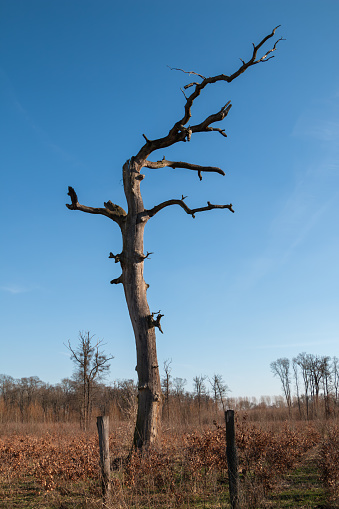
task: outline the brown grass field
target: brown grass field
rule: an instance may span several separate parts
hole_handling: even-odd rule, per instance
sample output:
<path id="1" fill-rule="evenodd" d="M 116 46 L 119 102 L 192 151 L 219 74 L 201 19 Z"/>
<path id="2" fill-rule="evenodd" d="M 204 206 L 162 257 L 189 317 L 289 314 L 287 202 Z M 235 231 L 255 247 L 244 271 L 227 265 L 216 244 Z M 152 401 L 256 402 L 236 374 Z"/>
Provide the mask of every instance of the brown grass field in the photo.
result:
<path id="1" fill-rule="evenodd" d="M 242 508 L 339 508 L 339 427 L 336 421 L 288 421 L 252 422 L 248 415 L 238 412 L 236 428 Z M 112 471 L 112 496 L 107 508 L 155 508 L 230 508 L 225 450 L 225 431 L 221 417 L 220 424 L 193 428 L 164 425 L 158 449 L 147 455 L 132 454 L 127 462 L 133 431 L 132 423 L 111 421 L 110 444 Z M 76 424 L 7 424 L 0 425 L 0 508 L 38 508 L 51 509 L 82 508 L 92 509 L 102 507 L 97 434 L 93 422 L 93 429 L 87 433 L 81 432 Z"/>

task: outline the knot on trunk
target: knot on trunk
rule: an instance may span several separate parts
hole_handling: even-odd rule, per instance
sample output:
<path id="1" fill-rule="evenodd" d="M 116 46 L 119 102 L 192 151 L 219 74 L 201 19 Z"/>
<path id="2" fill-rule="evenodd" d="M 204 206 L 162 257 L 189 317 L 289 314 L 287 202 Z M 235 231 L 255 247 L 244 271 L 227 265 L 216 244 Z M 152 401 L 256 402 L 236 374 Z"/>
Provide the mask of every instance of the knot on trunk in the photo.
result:
<path id="1" fill-rule="evenodd" d="M 147 383 L 143 384 L 145 385 L 139 385 L 138 387 L 138 391 L 150 390 L 149 389 L 149 387 Z"/>
<path id="2" fill-rule="evenodd" d="M 161 318 L 165 315 L 161 314 L 160 309 L 157 313 L 153 313 L 152 314 L 148 316 L 148 324 L 149 328 L 157 327 L 162 334 L 163 334 L 163 331 L 161 327 L 160 322 Z M 155 319 L 154 316 L 154 315 L 156 314 L 157 315 Z"/>

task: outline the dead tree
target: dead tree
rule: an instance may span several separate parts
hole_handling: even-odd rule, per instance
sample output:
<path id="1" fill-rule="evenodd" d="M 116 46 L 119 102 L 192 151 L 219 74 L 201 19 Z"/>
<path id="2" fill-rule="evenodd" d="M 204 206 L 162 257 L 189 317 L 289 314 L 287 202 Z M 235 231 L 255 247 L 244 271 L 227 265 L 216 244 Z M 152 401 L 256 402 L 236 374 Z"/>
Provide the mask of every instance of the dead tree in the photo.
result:
<path id="1" fill-rule="evenodd" d="M 164 398 L 164 408 L 166 408 L 166 412 L 167 422 L 169 422 L 170 413 L 169 410 L 169 397 L 172 385 L 172 380 L 171 373 L 172 369 L 171 367 L 172 359 L 168 359 L 164 361 L 163 367 L 164 371 L 164 375 L 161 381 L 163 394 Z"/>
<path id="2" fill-rule="evenodd" d="M 211 380 L 209 379 L 212 389 L 215 406 L 216 414 L 218 410 L 218 402 L 220 402 L 222 406 L 224 413 L 226 410 L 226 404 L 225 399 L 227 395 L 230 390 L 228 386 L 224 381 L 222 375 L 218 374 L 214 374 L 212 379 Z"/>
<path id="3" fill-rule="evenodd" d="M 73 349 L 70 342 L 65 346 L 71 351 L 71 358 L 75 365 L 75 371 L 74 375 L 75 379 L 79 384 L 82 393 L 81 412 L 81 424 L 84 430 L 88 430 L 92 406 L 93 390 L 95 385 L 104 375 L 110 368 L 109 361 L 115 357 L 105 355 L 100 349 L 102 345 L 102 340 L 98 340 L 94 345 L 92 341 L 95 335 L 91 336 L 89 332 L 83 333 L 79 331 L 79 342 L 77 350 Z"/>
<path id="4" fill-rule="evenodd" d="M 290 368 L 290 362 L 288 358 L 280 358 L 270 364 L 271 370 L 274 376 L 276 376 L 280 379 L 286 400 L 286 402 L 288 407 L 289 415 L 291 415 L 291 409 L 292 405 L 291 392 Z"/>
<path id="5" fill-rule="evenodd" d="M 231 75 L 222 74 L 210 77 L 206 77 L 198 73 L 175 69 L 194 76 L 194 81 L 187 84 L 183 89 L 192 91 L 189 96 L 184 92 L 185 102 L 183 115 L 170 129 L 166 136 L 152 140 L 143 134 L 145 142 L 137 154 L 127 160 L 123 167 L 123 183 L 127 206 L 127 211 L 110 201 L 104 202 L 104 207 L 97 208 L 80 204 L 75 190 L 70 186 L 68 193 L 72 202 L 66 206 L 71 210 L 76 210 L 105 216 L 117 224 L 121 231 L 123 244 L 122 252 L 117 254 L 110 253 L 110 257 L 121 265 L 122 272 L 120 277 L 112 280 L 111 284 L 122 284 L 136 340 L 138 384 L 138 411 L 134 439 L 135 446 L 139 448 L 150 445 L 156 440 L 161 413 L 162 393 L 156 349 L 156 327 L 162 332 L 161 322 L 162 312 L 151 313 L 147 300 L 146 291 L 148 287 L 143 278 L 144 261 L 150 254 L 144 254 L 143 238 L 145 226 L 150 219 L 165 208 L 175 205 L 181 207 L 183 211 L 194 218 L 197 213 L 218 209 L 224 209 L 233 212 L 232 204 L 216 205 L 208 201 L 206 206 L 191 208 L 185 203 L 185 197 L 171 199 L 158 204 L 149 210 L 144 207 L 140 185 L 145 176 L 142 172 L 143 168 L 158 169 L 168 167 L 185 169 L 195 171 L 201 181 L 203 173 L 213 172 L 222 175 L 226 174 L 220 167 L 202 166 L 188 162 L 167 160 L 165 155 L 162 160 L 154 161 L 149 160 L 149 156 L 160 149 L 165 149 L 180 142 L 189 142 L 196 133 L 209 132 L 216 132 L 226 137 L 225 129 L 214 127 L 216 123 L 222 121 L 229 113 L 231 106 L 230 100 L 218 111 L 210 115 L 201 122 L 196 124 L 191 123 L 193 103 L 207 87 L 218 82 L 230 83 L 254 65 L 266 62 L 271 59 L 280 39 L 262 56 L 258 57 L 258 52 L 267 41 L 273 37 L 278 26 L 272 32 L 261 40 L 257 45 L 253 44 L 252 54 L 248 61 L 241 60 L 239 68 Z"/>
<path id="6" fill-rule="evenodd" d="M 207 377 L 203 375 L 198 375 L 200 376 L 196 376 L 193 378 L 194 390 L 194 395 L 196 400 L 198 404 L 198 410 L 199 426 L 201 423 L 201 406 L 203 398 L 206 397 L 207 393 L 206 384 L 205 386 L 205 381 Z"/>

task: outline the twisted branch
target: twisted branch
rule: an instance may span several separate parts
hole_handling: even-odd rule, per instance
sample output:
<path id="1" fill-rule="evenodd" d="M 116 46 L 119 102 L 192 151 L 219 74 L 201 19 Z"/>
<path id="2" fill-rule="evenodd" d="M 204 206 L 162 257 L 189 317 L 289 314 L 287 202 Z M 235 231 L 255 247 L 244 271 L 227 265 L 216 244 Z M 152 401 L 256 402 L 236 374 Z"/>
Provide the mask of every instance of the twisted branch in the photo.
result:
<path id="1" fill-rule="evenodd" d="M 194 218 L 196 213 L 210 210 L 215 209 L 227 209 L 234 213 L 233 209 L 232 204 L 226 205 L 213 205 L 208 200 L 207 206 L 194 209 L 190 209 L 182 199 L 174 199 L 163 202 L 149 210 L 145 210 L 145 214 L 150 217 L 152 217 L 156 214 L 161 210 L 169 206 L 174 205 L 179 205 L 186 213 L 190 215 Z"/>
<path id="2" fill-rule="evenodd" d="M 200 74 L 191 71 L 187 72 L 182 69 L 172 68 L 188 74 L 194 74 L 202 79 L 202 83 L 192 82 L 184 87 L 186 90 L 191 87 L 195 87 L 193 93 L 187 98 L 185 94 L 186 102 L 184 108 L 184 114 L 182 118 L 176 122 L 170 130 L 167 136 L 154 140 L 150 140 L 143 135 L 146 140 L 146 144 L 142 147 L 136 157 L 142 166 L 149 155 L 154 151 L 159 149 L 169 147 L 175 143 L 187 140 L 187 133 L 184 132 L 183 128 L 189 121 L 192 115 L 191 110 L 194 100 L 199 96 L 201 92 L 207 85 L 222 81 L 230 83 L 253 65 L 270 60 L 274 56 L 267 56 L 276 50 L 278 44 L 283 38 L 278 39 L 274 44 L 261 58 L 257 58 L 258 51 L 269 39 L 273 37 L 279 25 L 273 29 L 273 31 L 261 40 L 257 45 L 253 44 L 253 49 L 252 56 L 247 62 L 241 59 L 242 65 L 231 75 L 220 74 L 220 75 L 207 78 Z M 226 106 L 220 110 L 220 112 L 207 118 L 200 124 L 190 128 L 192 132 L 211 131 L 218 131 L 225 137 L 224 130 L 216 128 L 210 127 L 211 123 L 221 120 L 226 116 L 229 110 L 223 116 L 222 113 Z"/>
<path id="3" fill-rule="evenodd" d="M 207 79 L 202 75 L 193 71 L 186 71 L 180 68 L 174 68 L 167 65 L 167 68 L 168 66 L 170 70 L 175 70 L 180 71 L 187 74 L 192 75 L 192 74 L 197 76 L 203 79 Z"/>

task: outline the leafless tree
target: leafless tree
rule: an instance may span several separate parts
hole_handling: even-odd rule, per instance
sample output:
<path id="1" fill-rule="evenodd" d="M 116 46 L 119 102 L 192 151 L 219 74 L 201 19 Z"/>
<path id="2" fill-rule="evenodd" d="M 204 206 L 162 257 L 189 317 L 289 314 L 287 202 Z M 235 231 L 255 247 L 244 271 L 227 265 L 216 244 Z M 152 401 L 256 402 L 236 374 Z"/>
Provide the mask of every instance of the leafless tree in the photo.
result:
<path id="1" fill-rule="evenodd" d="M 34 401 L 37 390 L 43 386 L 43 382 L 36 376 L 32 376 L 30 377 L 24 377 L 16 381 L 17 402 L 20 410 L 21 418 L 22 422 L 24 422 L 27 411 L 30 405 Z"/>
<path id="2" fill-rule="evenodd" d="M 138 394 L 136 383 L 131 379 L 119 380 L 116 384 L 118 391 L 118 406 L 124 416 L 133 421 L 135 419 L 137 412 L 137 392 Z"/>
<path id="3" fill-rule="evenodd" d="M 201 407 L 203 398 L 207 393 L 206 384 L 205 386 L 205 381 L 207 377 L 203 375 L 198 375 L 200 376 L 195 376 L 193 379 L 193 384 L 195 397 L 198 403 L 199 424 L 201 424 Z"/>
<path id="4" fill-rule="evenodd" d="M 322 356 L 320 360 L 321 362 L 321 378 L 323 387 L 323 391 L 325 410 L 325 416 L 327 419 L 330 415 L 331 410 L 330 407 L 330 386 L 332 378 L 331 365 L 330 360 L 331 360 L 329 356 Z"/>
<path id="5" fill-rule="evenodd" d="M 144 254 L 143 236 L 145 226 L 149 220 L 162 210 L 173 205 L 181 207 L 183 211 L 194 218 L 198 213 L 215 209 L 224 209 L 233 212 L 232 204 L 215 205 L 208 201 L 206 206 L 191 208 L 187 205 L 184 197 L 167 200 L 148 209 L 144 208 L 140 185 L 145 176 L 141 171 L 145 168 L 157 170 L 165 167 L 185 169 L 195 171 L 201 181 L 203 173 L 217 173 L 224 176 L 224 171 L 219 167 L 203 166 L 188 162 L 168 160 L 165 156 L 160 160 L 152 161 L 148 158 L 153 152 L 165 149 L 180 142 L 189 142 L 196 133 L 215 132 L 227 137 L 224 129 L 214 126 L 216 122 L 222 121 L 229 113 L 231 106 L 230 100 L 216 112 L 209 115 L 201 122 L 191 123 L 193 103 L 207 87 L 218 82 L 230 83 L 256 64 L 267 62 L 271 59 L 280 39 L 276 41 L 272 47 L 261 56 L 257 55 L 269 38 L 273 38 L 277 28 L 262 39 L 257 45 L 253 44 L 252 53 L 248 61 L 241 60 L 241 64 L 233 74 L 223 74 L 207 77 L 195 72 L 188 72 L 181 69 L 175 69 L 194 76 L 194 80 L 184 86 L 183 94 L 185 99 L 184 112 L 169 130 L 165 136 L 151 140 L 143 133 L 145 142 L 138 152 L 123 165 L 123 183 L 127 206 L 127 212 L 120 206 L 109 201 L 104 202 L 104 207 L 93 207 L 80 204 L 74 188 L 67 188 L 72 203 L 66 205 L 70 209 L 105 216 L 117 224 L 121 231 L 123 245 L 122 252 L 117 254 L 110 253 L 110 258 L 121 265 L 122 274 L 110 282 L 114 284 L 122 284 L 136 340 L 138 384 L 138 410 L 134 438 L 134 445 L 139 448 L 150 445 L 156 441 L 161 412 L 162 400 L 161 384 L 156 349 L 155 328 L 162 332 L 161 319 L 163 315 L 160 311 L 151 313 L 147 300 L 146 291 L 148 287 L 143 277 L 144 260 L 148 258 L 150 253 Z M 187 90 L 191 90 L 190 95 L 186 95 Z"/>
<path id="6" fill-rule="evenodd" d="M 7 375 L 1 374 L 0 377 L 0 394 L 5 404 L 12 403 L 13 399 L 13 392 L 15 385 L 15 379 L 12 377 Z"/>
<path id="7" fill-rule="evenodd" d="M 338 404 L 339 381 L 339 359 L 335 356 L 334 356 L 332 361 L 332 365 L 333 383 L 334 393 L 335 411 Z"/>
<path id="8" fill-rule="evenodd" d="M 286 400 L 287 405 L 289 410 L 289 415 L 291 412 L 291 390 L 290 386 L 291 382 L 290 377 L 290 362 L 288 358 L 280 358 L 270 364 L 271 370 L 274 376 L 276 376 L 280 379 Z"/>
<path id="9" fill-rule="evenodd" d="M 306 411 L 306 418 L 308 421 L 309 417 L 309 398 L 310 380 L 309 357 L 305 352 L 301 352 L 295 359 L 297 364 L 301 370 L 303 380 L 304 384 L 305 395 Z"/>
<path id="10" fill-rule="evenodd" d="M 75 377 L 81 386 L 82 391 L 81 414 L 81 423 L 84 430 L 88 429 L 91 412 L 92 401 L 94 385 L 106 374 L 110 366 L 109 361 L 114 357 L 105 355 L 99 348 L 103 346 L 102 339 L 92 343 L 94 336 L 90 336 L 90 332 L 79 332 L 79 344 L 76 350 L 73 349 L 69 340 L 67 347 L 71 353 L 71 358 L 74 362 L 75 366 Z"/>
<path id="11" fill-rule="evenodd" d="M 183 378 L 177 377 L 176 376 L 173 380 L 172 387 L 173 393 L 175 397 L 179 400 L 179 403 L 181 401 L 184 395 L 184 389 L 187 383 L 187 380 Z"/>
<path id="12" fill-rule="evenodd" d="M 215 405 L 217 410 L 219 400 L 221 404 L 224 412 L 225 412 L 226 408 L 226 403 L 225 399 L 227 395 L 230 390 L 228 386 L 224 381 L 222 375 L 218 374 L 214 374 L 212 379 L 211 380 L 209 379 L 212 389 Z"/>
<path id="13" fill-rule="evenodd" d="M 308 354 L 307 358 L 308 360 L 308 365 L 310 380 L 310 389 L 312 401 L 312 409 L 315 416 L 319 415 L 318 414 L 319 406 L 319 394 L 322 380 L 325 373 L 324 368 L 324 358 L 316 355 Z"/>
<path id="14" fill-rule="evenodd" d="M 299 381 L 298 368 L 298 364 L 296 358 L 293 358 L 292 360 L 292 364 L 294 379 L 296 390 L 297 401 L 300 419 L 302 417 L 301 406 L 300 394 L 299 387 Z"/>
<path id="15" fill-rule="evenodd" d="M 168 359 L 164 361 L 163 367 L 164 371 L 164 375 L 161 381 L 162 385 L 162 389 L 164 396 L 164 403 L 166 410 L 167 419 L 169 422 L 169 398 L 172 385 L 171 374 L 171 367 L 172 359 Z"/>

